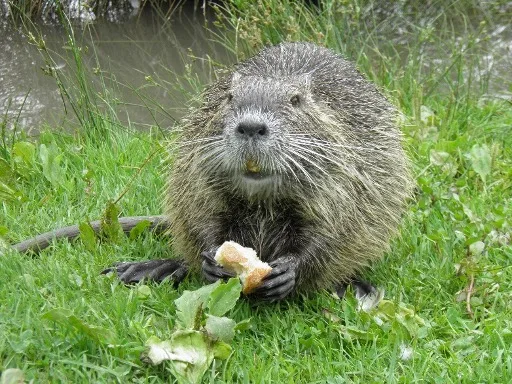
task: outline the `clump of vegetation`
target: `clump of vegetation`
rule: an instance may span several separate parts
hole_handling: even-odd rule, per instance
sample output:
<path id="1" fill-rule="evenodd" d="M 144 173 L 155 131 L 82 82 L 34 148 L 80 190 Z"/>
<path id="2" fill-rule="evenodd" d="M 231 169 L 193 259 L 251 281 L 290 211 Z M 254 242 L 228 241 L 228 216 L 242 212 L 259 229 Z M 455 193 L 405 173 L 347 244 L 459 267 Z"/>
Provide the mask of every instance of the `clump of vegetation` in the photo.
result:
<path id="1" fill-rule="evenodd" d="M 225 284 L 218 281 L 213 284 L 207 285 L 195 291 L 185 291 L 181 297 L 175 301 L 176 307 L 177 328 L 172 334 L 169 340 L 162 341 L 156 337 L 151 337 L 146 343 L 148 350 L 143 356 L 143 360 L 153 364 L 159 364 L 165 361 L 170 361 L 171 370 L 178 382 L 189 383 L 199 383 L 214 359 L 227 359 L 233 350 L 229 343 L 233 340 L 236 331 L 246 328 L 249 324 L 248 319 L 242 321 L 237 324 L 234 320 L 223 316 L 234 307 L 242 292 L 242 287 L 238 278 L 232 278 Z"/>
<path id="2" fill-rule="evenodd" d="M 435 382 L 439 380 L 462 382 L 509 382 L 511 377 L 512 307 L 511 229 L 512 205 L 512 108 L 506 98 L 497 97 L 497 75 L 482 57 L 494 53 L 506 2 L 448 2 L 442 8 L 411 2 L 377 6 L 377 2 L 322 1 L 317 5 L 283 0 L 231 1 L 217 7 L 218 26 L 216 38 L 241 58 L 267 44 L 287 40 L 306 40 L 329 46 L 353 60 L 404 111 L 400 121 L 417 180 L 416 194 L 401 232 L 387 257 L 366 276 L 385 290 L 385 300 L 375 309 L 361 313 L 352 294 L 341 302 L 326 292 L 269 306 L 255 306 L 242 299 L 229 313 L 235 323 L 251 317 L 251 328 L 236 337 L 230 357 L 224 361 L 213 359 L 203 381 L 236 382 L 313 382 Z M 115 241 L 94 241 L 61 242 L 32 258 L 4 250 L 0 262 L 3 277 L 0 284 L 0 367 L 5 376 L 55 382 L 109 381 L 168 382 L 171 369 L 168 364 L 149 366 L 140 361 L 147 340 L 154 336 L 165 341 L 180 325 L 176 301 L 185 290 L 195 290 L 203 284 L 192 277 L 176 290 L 170 285 L 125 287 L 112 276 L 100 277 L 99 272 L 116 261 L 169 257 L 168 242 L 145 232 Z M 160 151 L 162 134 L 156 127 L 148 132 L 132 132 L 124 129 L 105 113 L 108 97 L 79 110 L 81 128 L 72 135 L 45 131 L 35 141 L 4 128 L 13 124 L 3 119 L 0 141 L 0 235 L 6 244 L 58 227 L 101 217 L 108 201 L 118 200 L 121 215 L 161 213 L 158 201 L 163 182 L 164 151 Z M 71 100 L 80 103 L 84 96 L 78 87 Z M 71 94 L 70 86 L 81 83 L 72 79 L 60 92 Z M 512 90 L 500 79 L 502 95 Z M 108 343 L 94 336 L 106 331 Z M 202 313 L 198 330 L 206 323 L 206 313 Z M 96 118 L 103 129 L 90 129 Z M 508 57 L 496 55 L 495 64 Z"/>

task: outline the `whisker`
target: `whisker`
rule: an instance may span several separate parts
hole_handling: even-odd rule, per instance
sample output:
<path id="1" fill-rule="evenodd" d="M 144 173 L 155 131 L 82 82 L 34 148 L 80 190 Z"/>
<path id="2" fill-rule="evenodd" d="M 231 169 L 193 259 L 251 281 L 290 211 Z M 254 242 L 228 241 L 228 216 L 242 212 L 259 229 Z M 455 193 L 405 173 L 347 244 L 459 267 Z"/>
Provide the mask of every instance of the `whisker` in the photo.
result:
<path id="1" fill-rule="evenodd" d="M 337 142 L 331 142 L 324 140 L 314 138 L 306 134 L 287 134 L 292 137 L 293 137 L 293 141 L 310 146 L 320 146 L 323 148 L 325 147 L 334 149 L 335 148 L 354 149 L 352 150 L 371 152 L 380 152 L 386 147 L 374 147 L 350 145 Z"/>
<path id="2" fill-rule="evenodd" d="M 304 167 L 289 155 L 286 153 L 282 153 L 283 156 L 290 161 L 296 165 L 297 167 L 304 175 L 308 180 L 310 184 L 314 184 L 314 181 L 311 176 Z M 297 180 L 299 180 L 298 176 L 297 175 L 291 166 L 287 161 L 284 161 L 284 163 L 287 167 L 292 173 Z"/>
<path id="3" fill-rule="evenodd" d="M 344 153 L 345 159 L 341 159 L 339 151 L 334 148 L 318 148 L 327 153 L 325 155 L 312 149 L 316 147 L 307 142 L 302 142 L 298 140 L 293 140 L 288 143 L 291 147 L 299 148 L 304 151 L 316 156 L 320 157 L 329 162 L 335 165 L 339 166 L 348 171 L 347 165 L 348 161 L 344 161 L 350 156 L 356 161 L 360 163 L 374 167 L 374 164 L 368 161 L 350 148 L 345 147 L 345 149 L 350 149 Z"/>
<path id="4" fill-rule="evenodd" d="M 218 142 L 222 141 L 223 137 L 224 136 L 218 135 L 216 136 L 212 136 L 204 138 L 200 138 L 183 141 L 178 142 L 177 145 L 179 147 L 183 147 L 200 143 L 207 142 L 214 142 L 218 141 Z"/>
<path id="5" fill-rule="evenodd" d="M 294 151 L 293 155 L 297 156 L 304 160 L 305 161 L 310 164 L 324 174 L 324 175 L 329 176 L 329 175 L 326 171 L 326 170 L 316 163 L 311 159 L 301 153 L 300 150 L 295 152 Z M 303 166 L 301 165 L 300 164 L 300 168 L 304 170 Z M 302 149 L 303 148 L 297 147 L 298 149 Z M 294 163 L 298 164 L 300 163 L 296 162 Z M 309 175 L 309 172 L 308 175 L 311 178 Z"/>

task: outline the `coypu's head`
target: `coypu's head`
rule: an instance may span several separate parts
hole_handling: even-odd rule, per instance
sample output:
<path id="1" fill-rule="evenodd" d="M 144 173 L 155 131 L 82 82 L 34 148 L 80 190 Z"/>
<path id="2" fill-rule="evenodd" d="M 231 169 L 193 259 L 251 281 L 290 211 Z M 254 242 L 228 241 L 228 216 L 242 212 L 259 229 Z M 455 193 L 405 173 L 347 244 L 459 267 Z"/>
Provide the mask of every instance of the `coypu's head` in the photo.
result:
<path id="1" fill-rule="evenodd" d="M 243 76 L 235 73 L 232 78 L 231 86 L 227 94 L 222 116 L 223 138 L 222 145 L 224 149 L 221 168 L 224 173 L 233 183 L 236 189 L 246 195 L 259 198 L 274 197 L 280 193 L 284 184 L 300 183 L 304 176 L 304 159 L 300 153 L 307 133 L 314 119 L 311 112 L 316 108 L 309 86 L 308 76 L 297 76 L 279 79 L 270 77 L 254 76 Z"/>
<path id="2" fill-rule="evenodd" d="M 304 189 L 312 188 L 327 190 L 351 183 L 356 180 L 367 185 L 369 172 L 375 170 L 380 174 L 386 174 L 390 167 L 404 167 L 398 131 L 393 120 L 394 109 L 372 84 L 363 78 L 351 64 L 330 50 L 306 43 L 287 43 L 265 49 L 251 58 L 238 64 L 234 72 L 207 88 L 202 108 L 187 125 L 193 155 L 183 154 L 186 159 L 190 158 L 190 169 L 196 169 L 213 184 L 254 200 L 287 198 L 304 194 Z"/>

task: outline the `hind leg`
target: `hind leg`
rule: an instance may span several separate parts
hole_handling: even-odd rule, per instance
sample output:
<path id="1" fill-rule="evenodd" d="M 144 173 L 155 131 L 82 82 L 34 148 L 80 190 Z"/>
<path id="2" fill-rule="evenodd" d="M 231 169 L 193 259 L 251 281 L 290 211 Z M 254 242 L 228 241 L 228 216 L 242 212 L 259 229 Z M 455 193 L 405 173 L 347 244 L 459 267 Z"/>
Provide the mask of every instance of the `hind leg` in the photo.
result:
<path id="1" fill-rule="evenodd" d="M 366 281 L 359 279 L 354 279 L 347 283 L 341 283 L 334 289 L 339 298 L 342 299 L 346 292 L 347 287 L 351 285 L 355 293 L 355 296 L 358 302 L 360 309 L 367 310 L 376 307 L 381 300 L 383 296 L 383 292 L 378 290 L 374 285 Z"/>
<path id="2" fill-rule="evenodd" d="M 372 293 L 377 290 L 375 286 L 368 282 L 358 279 L 354 279 L 347 283 L 340 283 L 337 287 L 336 285 L 335 292 L 341 300 L 344 296 L 349 285 L 353 287 L 356 297 L 362 297 Z"/>
<path id="3" fill-rule="evenodd" d="M 188 272 L 188 267 L 183 260 L 169 259 L 158 259 L 141 262 L 123 262 L 117 263 L 112 267 L 108 268 L 101 272 L 102 274 L 106 274 L 110 272 L 116 272 L 120 280 L 127 284 L 133 284 L 144 280 L 148 280 L 156 282 L 161 282 L 167 279 L 177 285 L 184 279 Z"/>

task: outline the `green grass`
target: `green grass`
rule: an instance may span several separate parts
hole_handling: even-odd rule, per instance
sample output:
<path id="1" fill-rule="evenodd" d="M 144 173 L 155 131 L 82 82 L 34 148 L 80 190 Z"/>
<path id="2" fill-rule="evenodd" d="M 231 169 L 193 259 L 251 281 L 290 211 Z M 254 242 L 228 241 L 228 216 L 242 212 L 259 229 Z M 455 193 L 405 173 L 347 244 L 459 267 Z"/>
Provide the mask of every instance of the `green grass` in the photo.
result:
<path id="1" fill-rule="evenodd" d="M 512 382 L 512 248 L 510 244 L 512 208 L 512 110 L 510 102 L 484 98 L 490 78 L 471 78 L 467 73 L 489 48 L 486 38 L 492 29 L 492 9 L 479 9 L 473 2 L 455 2 L 422 27 L 412 13 L 407 46 L 397 47 L 379 35 L 381 28 L 390 28 L 357 1 L 329 2 L 319 10 L 293 2 L 267 0 L 258 7 L 244 7 L 244 1 L 228 3 L 219 20 L 224 25 L 236 25 L 236 35 L 228 31 L 217 38 L 242 57 L 264 44 L 289 39 L 311 40 L 334 48 L 357 62 L 360 69 L 382 87 L 404 112 L 403 130 L 419 185 L 398 239 L 394 241 L 392 250 L 366 277 L 384 289 L 386 298 L 402 308 L 413 308 L 420 321 L 409 323 L 396 314 L 379 326 L 370 316 L 356 311 L 353 297 L 341 302 L 324 292 L 278 304 L 254 307 L 242 300 L 229 315 L 238 321 L 251 317 L 252 328 L 237 335 L 233 342 L 234 354 L 225 362 L 216 362 L 203 382 L 259 383 L 432 382 L 447 383 Z M 145 341 L 151 334 L 167 339 L 174 325 L 174 301 L 184 289 L 197 289 L 202 283 L 193 276 L 177 290 L 166 284 L 152 285 L 150 297 L 139 296 L 137 288 L 124 287 L 112 276 L 99 276 L 99 271 L 117 261 L 168 257 L 168 240 L 145 234 L 137 239 L 101 244 L 92 252 L 80 242 L 59 241 L 36 257 L 6 251 L 0 258 L 0 370 L 17 367 L 36 382 L 169 382 L 169 373 L 165 366 L 147 367 L 139 359 Z M 161 213 L 160 198 L 166 171 L 162 132 L 156 126 L 153 131 L 135 133 L 119 127 L 113 116 L 104 114 L 97 108 L 74 135 L 45 132 L 35 141 L 8 132 L 6 117 L 0 125 L 0 236 L 13 243 L 48 230 L 101 217 L 107 203 L 128 190 L 119 203 L 123 216 Z M 116 345 L 108 345 L 83 334 L 40 318 L 52 308 L 67 308 L 87 324 L 110 329 L 116 334 Z M 401 345 L 411 346 L 414 354 L 408 361 L 401 358 Z M 441 52 L 446 59 L 431 71 L 427 65 Z M 473 285 L 469 305 L 462 293 Z M 360 10 L 359 18 L 349 17 L 347 9 Z M 255 18 L 269 20 L 268 24 L 256 23 Z M 456 35 L 452 26 L 464 26 Z M 80 104 L 78 95 L 68 102 Z M 93 129 L 100 119 L 102 129 Z M 157 151 L 146 165 L 146 159 Z"/>

